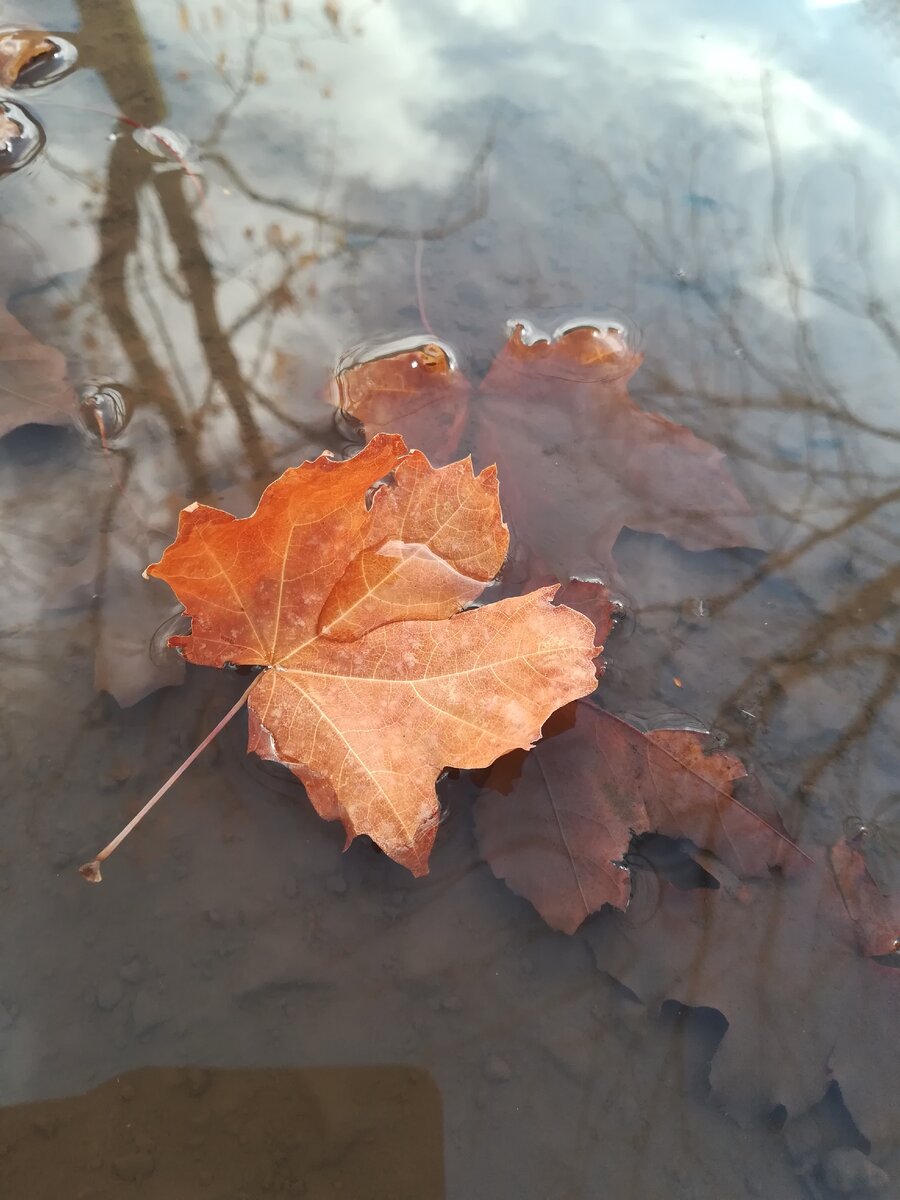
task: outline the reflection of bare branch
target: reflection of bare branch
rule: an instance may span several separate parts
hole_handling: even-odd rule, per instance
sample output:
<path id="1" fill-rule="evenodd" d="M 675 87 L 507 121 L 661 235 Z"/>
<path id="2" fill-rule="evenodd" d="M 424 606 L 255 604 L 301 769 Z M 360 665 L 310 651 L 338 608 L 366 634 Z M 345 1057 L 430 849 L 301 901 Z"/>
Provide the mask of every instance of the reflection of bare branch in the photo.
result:
<path id="1" fill-rule="evenodd" d="M 701 300 L 727 335 L 736 353 L 757 376 L 777 393 L 773 399 L 742 396 L 732 401 L 722 397 L 717 399 L 717 406 L 764 411 L 788 412 L 799 415 L 815 414 L 839 421 L 860 431 L 900 442 L 900 429 L 880 426 L 846 410 L 842 404 L 838 412 L 828 401 L 786 386 L 782 375 L 748 344 L 734 315 L 720 303 L 710 285 L 699 271 L 692 279 L 683 279 L 683 285 Z M 616 211 L 627 224 L 650 259 L 670 278 L 683 278 L 680 268 L 663 249 L 660 243 L 643 228 L 634 216 L 626 197 L 608 164 L 600 160 L 595 164 L 604 176 L 616 204 Z"/>
<path id="2" fill-rule="evenodd" d="M 262 474 L 268 469 L 258 427 L 248 402 L 247 393 L 238 362 L 226 333 L 220 323 L 217 310 L 215 281 L 211 265 L 205 253 L 193 215 L 186 200 L 180 175 L 156 175 L 156 187 L 172 239 L 176 246 L 183 276 L 186 280 L 201 344 L 205 353 L 211 376 L 219 383 L 228 399 L 237 420 L 248 460 L 255 473 Z"/>
<path id="3" fill-rule="evenodd" d="M 735 263 L 737 238 L 728 212 L 710 202 L 704 213 L 722 212 L 721 220 L 700 219 L 692 198 L 703 195 L 698 168 L 704 142 L 686 147 L 690 205 L 686 231 L 679 227 L 671 175 L 659 186 L 658 211 L 651 223 L 643 221 L 630 193 L 607 162 L 597 164 L 608 184 L 607 205 L 633 232 L 640 251 L 688 300 L 681 315 L 689 332 L 684 342 L 704 349 L 675 368 L 650 355 L 639 382 L 656 407 L 663 396 L 677 413 L 720 420 L 716 441 L 738 461 L 758 468 L 759 492 L 773 476 L 777 486 L 761 497 L 768 517 L 777 519 L 778 545 L 738 582 L 703 600 L 718 621 L 738 621 L 735 605 L 778 576 L 800 580 L 808 562 L 818 574 L 823 550 L 832 546 L 827 611 L 817 614 L 814 593 L 802 631 L 786 648 L 779 636 L 771 653 L 756 655 L 724 699 L 717 696 L 714 722 L 745 742 L 772 728 L 772 718 L 786 699 L 810 682 L 823 681 L 825 696 L 834 671 L 850 672 L 853 681 L 838 731 L 804 763 L 801 790 L 816 786 L 875 730 L 900 678 L 897 642 L 883 645 L 870 627 L 895 620 L 900 536 L 891 518 L 900 500 L 893 464 L 900 428 L 879 424 L 880 408 L 869 409 L 830 367 L 820 330 L 827 320 L 846 330 L 846 315 L 878 332 L 872 341 L 900 359 L 900 318 L 877 289 L 870 230 L 876 226 L 865 209 L 865 192 L 858 168 L 848 168 L 854 183 L 848 234 L 839 244 L 854 247 L 863 288 L 857 297 L 803 277 L 794 229 L 794 191 L 785 169 L 770 80 L 761 80 L 762 145 L 768 147 L 769 193 L 762 234 L 754 227 L 753 243 L 773 248 L 758 270 L 768 290 L 775 283 L 788 314 L 775 338 L 753 339 L 759 301 L 733 283 L 748 266 Z M 710 362 L 709 348 L 717 343 L 735 361 L 720 384 Z M 791 458 L 783 452 L 777 421 L 789 422 Z M 645 606 L 641 615 L 678 606 L 677 601 Z M 740 711 L 753 720 L 738 732 L 733 716 Z M 853 573 L 859 570 L 866 582 L 852 586 Z"/>
<path id="4" fill-rule="evenodd" d="M 256 70 L 255 63 L 257 49 L 266 29 L 266 7 L 265 0 L 256 0 L 256 26 L 248 41 L 245 52 L 243 73 L 240 82 L 235 85 L 226 79 L 233 92 L 231 101 L 217 115 L 208 135 L 197 144 L 202 150 L 207 151 L 219 143 L 229 121 L 245 98 L 253 83 Z"/>
<path id="5" fill-rule="evenodd" d="M 721 704 L 720 711 L 723 715 L 743 707 L 745 694 L 755 694 L 762 685 L 762 696 L 756 699 L 758 717 L 764 720 L 766 711 L 775 701 L 785 679 L 795 683 L 801 678 L 820 670 L 818 656 L 837 638 L 856 630 L 863 630 L 877 622 L 893 611 L 895 603 L 894 596 L 900 584 L 900 565 L 895 565 L 873 580 L 862 585 L 834 608 L 822 614 L 808 626 L 799 642 L 791 649 L 757 664 L 742 682 L 738 689 Z"/>
<path id="6" fill-rule="evenodd" d="M 138 227 L 137 187 L 146 181 L 151 168 L 150 160 L 141 159 L 138 167 L 127 142 L 115 142 L 110 156 L 109 177 L 105 210 L 100 220 L 101 251 L 94 274 L 101 303 L 107 318 L 131 364 L 135 379 L 140 380 L 143 394 L 160 409 L 169 426 L 192 488 L 198 492 L 207 490 L 208 481 L 193 438 L 186 434 L 184 418 L 167 376 L 159 367 L 132 310 L 126 282 L 126 267 L 129 256 L 137 251 Z"/>
<path id="7" fill-rule="evenodd" d="M 206 161 L 215 163 L 228 175 L 232 182 L 248 199 L 285 212 L 310 219 L 347 234 L 408 240 L 439 240 L 459 231 L 482 217 L 486 210 L 486 195 L 479 170 L 475 175 L 475 199 L 467 211 L 457 218 L 448 220 L 437 225 L 416 229 L 338 217 L 314 206 L 305 206 L 284 198 L 267 196 L 255 189 L 237 170 L 224 154 L 217 153 L 205 154 Z M 484 149 L 479 155 L 480 160 L 485 153 Z"/>
<path id="8" fill-rule="evenodd" d="M 900 640 L 895 640 L 893 647 L 887 650 L 879 648 L 875 653 L 884 664 L 881 680 L 860 706 L 856 714 L 843 729 L 833 745 L 807 764 L 799 788 L 808 791 L 813 787 L 832 763 L 845 756 L 852 745 L 868 735 L 874 723 L 885 707 L 895 696 L 900 675 Z"/>

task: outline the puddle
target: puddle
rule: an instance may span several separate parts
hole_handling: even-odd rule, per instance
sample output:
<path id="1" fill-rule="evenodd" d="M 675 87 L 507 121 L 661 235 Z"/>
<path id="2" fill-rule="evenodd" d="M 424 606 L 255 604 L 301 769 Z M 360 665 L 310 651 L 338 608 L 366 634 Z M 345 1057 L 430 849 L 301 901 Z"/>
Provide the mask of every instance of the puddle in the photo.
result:
<path id="1" fill-rule="evenodd" d="M 832 1198 L 851 1183 L 900 1187 L 900 1135 L 892 1058 L 878 1040 L 897 1015 L 897 971 L 823 935 L 834 915 L 824 853 L 848 837 L 882 892 L 900 891 L 898 765 L 897 365 L 900 325 L 895 248 L 900 175 L 892 148 L 900 25 L 886 5 L 665 5 L 649 0 L 601 13 L 588 0 L 331 4 L 52 0 L 33 12 L 61 49 L 4 99 L 0 114 L 2 297 L 10 316 L 0 336 L 0 642 L 4 659 L 0 744 L 4 778 L 0 942 L 14 968 L 0 983 L 0 1179 L 50 1195 L 73 1173 L 99 1196 L 330 1188 L 375 1198 L 358 1180 L 384 1178 L 393 1198 L 573 1200 L 595 1196 Z M 593 915 L 571 937 L 552 930 L 481 861 L 473 815 L 484 778 L 451 771 L 438 785 L 444 812 L 428 876 L 416 880 L 361 838 L 344 854 L 340 825 L 321 821 L 285 771 L 247 756 L 243 715 L 225 729 L 88 888 L 76 868 L 129 819 L 240 697 L 246 677 L 187 666 L 165 643 L 185 625 L 166 585 L 140 576 L 174 536 L 179 508 L 198 500 L 244 517 L 278 472 L 327 450 L 342 458 L 363 440 L 352 371 L 402 361 L 391 386 L 431 387 L 432 410 L 404 409 L 423 451 L 475 450 L 498 355 L 517 328 L 523 351 L 593 340 L 616 364 L 544 377 L 526 406 L 505 372 L 495 457 L 531 438 L 560 475 L 546 557 L 592 529 L 592 473 L 631 464 L 608 429 L 591 428 L 591 470 L 584 424 L 571 418 L 564 388 L 601 378 L 722 452 L 754 516 L 753 545 L 685 549 L 656 512 L 629 510 L 612 545 L 583 535 L 572 575 L 611 587 L 622 608 L 605 646 L 601 702 L 640 728 L 711 729 L 713 746 L 753 768 L 746 804 L 767 803 L 817 863 L 800 881 L 767 878 L 743 938 L 743 882 L 694 865 L 682 842 L 654 849 L 667 867 L 635 873 L 632 919 Z M 193 1105 L 191 1072 L 228 1100 L 236 1173 L 222 1185 L 215 1111 L 169 1143 L 175 1114 Z M 314 1163 L 252 1096 L 303 1096 L 325 1131 Z M 480 604 L 533 578 L 513 516 L 513 559 Z M 395 1173 L 398 1127 L 420 1156 L 415 1180 Z M 500 501 L 515 515 L 514 479 L 500 472 Z M 840 1002 L 842 1038 L 825 1046 Z M 120 1126 L 130 1104 L 141 1129 Z M 367 432 L 390 427 L 380 408 Z"/>

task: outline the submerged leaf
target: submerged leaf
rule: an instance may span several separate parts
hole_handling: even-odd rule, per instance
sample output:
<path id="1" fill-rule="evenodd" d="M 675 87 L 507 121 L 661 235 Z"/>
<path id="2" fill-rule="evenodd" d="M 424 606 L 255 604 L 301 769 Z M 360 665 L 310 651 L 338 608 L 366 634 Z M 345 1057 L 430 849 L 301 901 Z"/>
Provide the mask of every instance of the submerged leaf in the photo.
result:
<path id="1" fill-rule="evenodd" d="M 528 756 L 511 755 L 494 765 L 487 779 L 488 790 L 477 800 L 476 819 L 480 850 L 493 869 L 516 893 L 525 896 L 552 927 L 572 934 L 590 914 L 607 904 L 624 910 L 631 896 L 631 878 L 625 860 L 633 835 L 651 831 L 689 840 L 714 854 L 741 877 L 765 875 L 771 865 L 797 866 L 804 857 L 781 832 L 733 798 L 731 785 L 746 774 L 737 758 L 724 752 L 707 752 L 708 735 L 688 730 L 661 729 L 646 734 L 586 700 L 555 714 L 543 732 L 543 739 Z"/>
<path id="2" fill-rule="evenodd" d="M 68 424 L 75 412 L 75 394 L 67 378 L 65 357 L 56 349 L 42 344 L 4 308 L 0 308 L 0 437 L 19 426 L 30 423 L 49 424 Z"/>
<path id="3" fill-rule="evenodd" d="M 349 840 L 363 832 L 416 875 L 425 873 L 439 818 L 434 781 L 444 766 L 484 767 L 514 747 L 529 747 L 540 735 L 541 725 L 555 708 L 594 689 L 594 628 L 584 616 L 551 603 L 554 587 L 467 612 L 458 612 L 500 567 L 509 538 L 501 519 L 493 468 L 475 476 L 468 461 L 437 470 L 396 436 L 378 435 L 356 457 L 340 462 L 324 456 L 287 471 L 266 489 L 253 516 L 240 521 L 219 510 L 193 504 L 181 514 L 177 540 L 147 572 L 168 582 L 192 619 L 192 634 L 171 639 L 191 662 L 222 667 L 228 662 L 266 667 L 249 691 L 250 750 L 286 764 L 301 780 L 321 817 L 342 820 Z"/>
<path id="4" fill-rule="evenodd" d="M 516 326 L 474 396 L 457 373 L 438 372 L 437 379 L 411 369 L 409 353 L 397 354 L 350 367 L 339 376 L 337 391 L 340 406 L 362 423 L 368 436 L 383 429 L 415 436 L 416 444 L 426 444 L 435 462 L 457 453 L 456 429 L 470 409 L 469 437 L 476 463 L 495 462 L 503 482 L 504 509 L 517 543 L 529 550 L 535 567 L 561 578 L 615 578 L 612 548 L 622 528 L 665 534 L 691 550 L 758 545 L 760 530 L 720 451 L 683 426 L 641 409 L 628 397 L 626 384 L 641 362 L 617 330 L 583 326 L 567 330 L 552 339 L 526 338 L 523 325 Z"/>
<path id="5" fill-rule="evenodd" d="M 876 1148 L 896 1144 L 900 1083 L 894 1048 L 900 1013 L 900 972 L 860 955 L 856 931 L 848 916 L 826 859 L 789 879 L 777 876 L 732 895 L 724 888 L 681 891 L 662 883 L 654 912 L 633 923 L 627 914 L 607 913 L 586 929 L 599 966 L 630 989 L 655 1012 L 668 999 L 687 1006 L 717 1008 L 729 1023 L 713 1061 L 710 1082 L 718 1103 L 744 1122 L 755 1121 L 783 1105 L 789 1115 L 799 1114 L 821 1099 L 833 1078 L 860 1131 Z"/>
<path id="6" fill-rule="evenodd" d="M 900 894 L 885 895 L 879 890 L 869 874 L 862 854 L 852 846 L 843 841 L 831 848 L 830 859 L 835 878 L 849 916 L 856 925 L 863 953 L 873 956 L 890 955 L 900 949 Z"/>

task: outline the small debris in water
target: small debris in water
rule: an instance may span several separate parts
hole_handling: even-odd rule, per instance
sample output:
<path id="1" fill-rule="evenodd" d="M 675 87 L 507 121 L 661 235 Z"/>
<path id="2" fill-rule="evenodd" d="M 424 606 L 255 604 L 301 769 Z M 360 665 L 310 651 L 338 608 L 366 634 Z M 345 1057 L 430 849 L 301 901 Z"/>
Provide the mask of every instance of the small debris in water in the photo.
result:
<path id="1" fill-rule="evenodd" d="M 483 1070 L 485 1078 L 493 1082 L 507 1082 L 511 1079 L 512 1075 L 511 1067 L 505 1059 L 498 1055 L 492 1054 L 486 1059 Z"/>
<path id="2" fill-rule="evenodd" d="M 869 836 L 869 829 L 859 816 L 855 815 L 851 815 L 846 818 L 844 822 L 844 831 L 847 842 L 863 841 Z"/>
<path id="3" fill-rule="evenodd" d="M 683 623 L 692 628 L 701 628 L 707 624 L 711 616 L 710 604 L 706 599 L 695 597 L 690 597 L 683 602 L 680 609 L 680 616 Z"/>

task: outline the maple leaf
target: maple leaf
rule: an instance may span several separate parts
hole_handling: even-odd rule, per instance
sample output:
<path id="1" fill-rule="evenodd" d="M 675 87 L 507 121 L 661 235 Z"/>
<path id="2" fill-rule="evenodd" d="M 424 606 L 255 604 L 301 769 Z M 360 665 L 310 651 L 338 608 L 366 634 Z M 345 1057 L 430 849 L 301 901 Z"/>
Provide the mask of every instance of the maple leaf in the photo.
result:
<path id="1" fill-rule="evenodd" d="M 217 509 L 194 505 L 181 513 L 177 538 L 147 574 L 167 580 L 192 619 L 192 632 L 169 640 L 192 662 L 223 667 L 227 662 L 266 667 L 248 691 L 249 749 L 286 765 L 300 778 L 321 817 L 343 821 L 348 839 L 366 833 L 389 855 L 416 874 L 425 874 L 439 819 L 434 782 L 443 767 L 483 768 L 514 747 L 528 748 L 540 735 L 541 725 L 555 708 L 594 689 L 594 626 L 579 613 L 551 604 L 554 587 L 461 613 L 497 572 L 507 551 L 508 535 L 500 514 L 496 474 L 492 467 L 475 476 L 468 460 L 437 469 L 395 435 L 377 435 L 356 457 L 340 462 L 325 455 L 287 471 L 266 489 L 255 512 L 241 521 Z"/>
<path id="2" fill-rule="evenodd" d="M 42 344 L 4 308 L 0 308 L 0 437 L 19 426 L 29 423 L 50 424 L 68 424 L 75 413 L 75 393 L 67 379 L 65 357 L 56 349 Z"/>
<path id="3" fill-rule="evenodd" d="M 572 328 L 551 339 L 526 339 L 524 326 L 517 325 L 474 395 L 439 346 L 375 359 L 348 368 L 339 379 L 333 397 L 343 410 L 362 424 L 367 436 L 384 429 L 410 435 L 439 463 L 457 452 L 459 422 L 470 412 L 468 437 L 476 462 L 495 462 L 504 482 L 504 511 L 517 542 L 527 547 L 537 568 L 562 579 L 600 576 L 608 582 L 616 577 L 612 548 L 622 528 L 665 534 L 692 551 L 758 544 L 759 534 L 754 518 L 720 451 L 682 426 L 636 407 L 625 386 L 641 361 L 616 329 Z"/>
<path id="4" fill-rule="evenodd" d="M 654 910 L 637 921 L 611 910 L 585 928 L 599 967 L 626 986 L 654 1012 L 668 998 L 685 1005 L 718 1008 L 729 1025 L 712 1063 L 710 1083 L 718 1103 L 741 1120 L 752 1121 L 782 1105 L 790 1116 L 799 1114 L 821 1099 L 832 1078 L 838 1082 L 842 1096 L 859 1129 L 875 1148 L 896 1144 L 900 1086 L 894 1051 L 900 1012 L 900 971 L 859 954 L 858 930 L 849 919 L 828 860 L 823 856 L 816 866 L 789 878 L 778 877 L 733 891 L 725 888 L 679 891 L 667 883 L 660 884 Z"/>
<path id="5" fill-rule="evenodd" d="M 527 755 L 511 754 L 493 765 L 476 805 L 476 829 L 481 852 L 494 871 L 514 892 L 527 898 L 551 927 L 572 934 L 590 914 L 607 904 L 624 910 L 631 896 L 631 877 L 625 861 L 632 836 L 651 831 L 689 840 L 714 854 L 742 877 L 763 875 L 774 865 L 795 866 L 804 858 L 783 833 L 734 798 L 730 787 L 747 773 L 737 758 L 721 751 L 709 753 L 707 734 L 681 729 L 659 729 L 646 734 L 586 700 L 557 711 L 544 728 L 542 741 Z"/>

